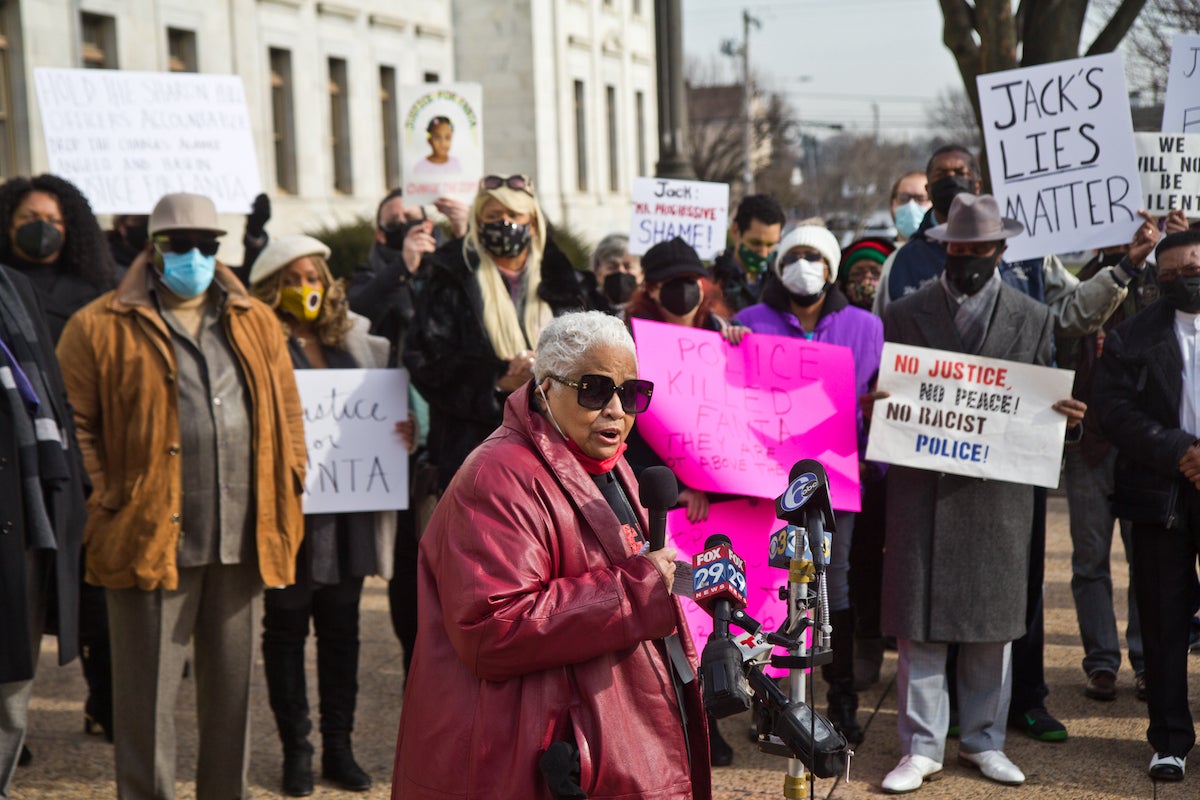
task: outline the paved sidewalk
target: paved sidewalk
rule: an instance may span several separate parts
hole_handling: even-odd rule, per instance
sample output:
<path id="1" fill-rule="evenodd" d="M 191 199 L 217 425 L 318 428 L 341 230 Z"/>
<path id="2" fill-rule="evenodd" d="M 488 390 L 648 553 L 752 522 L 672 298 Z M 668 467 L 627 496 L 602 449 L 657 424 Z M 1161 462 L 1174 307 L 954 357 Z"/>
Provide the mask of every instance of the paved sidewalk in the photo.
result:
<path id="1" fill-rule="evenodd" d="M 1183 784 L 1159 784 L 1156 791 L 1144 772 L 1151 754 L 1145 739 L 1145 708 L 1133 697 L 1132 674 L 1124 667 L 1118 679 L 1120 697 L 1113 703 L 1092 702 L 1083 696 L 1082 654 L 1069 586 L 1070 550 L 1064 498 L 1050 498 L 1046 588 L 1049 709 L 1067 725 L 1071 737 L 1063 743 L 1041 743 L 1012 732 L 1005 751 L 1029 776 L 1025 786 L 1012 788 L 996 785 L 956 763 L 956 741 L 948 744 L 945 775 L 914 795 L 925 800 L 989 798 L 1072 798 L 1080 800 L 1177 799 L 1200 797 L 1200 757 Z M 35 756 L 33 764 L 18 771 L 12 794 L 16 800 L 115 798 L 111 745 L 82 733 L 84 687 L 78 663 L 57 668 L 52 639 L 46 639 L 32 705 L 30 746 Z M 370 580 L 364 592 L 359 707 L 355 745 L 356 756 L 377 783 L 369 793 L 340 792 L 318 780 L 314 797 L 379 799 L 390 797 L 390 779 L 397 723 L 402 699 L 402 670 L 399 647 L 390 630 L 383 582 Z M 851 781 L 817 780 L 815 797 L 845 800 L 881 796 L 880 781 L 899 758 L 895 720 L 894 653 L 888 652 L 881 685 L 863 695 L 859 719 L 867 723 L 867 738 L 852 761 Z M 785 760 L 758 753 L 747 737 L 749 719 L 744 715 L 721 721 L 721 729 L 736 751 L 733 767 L 715 770 L 716 800 L 770 800 L 781 797 Z M 260 668 L 253 687 L 253 755 L 250 780 L 256 798 L 278 798 L 281 756 Z M 194 798 L 195 712 L 191 681 L 184 684 L 178 717 L 180 799 Z M 1114 578 L 1118 588 L 1118 619 L 1123 617 L 1127 573 L 1119 545 L 1114 554 Z M 1200 654 L 1190 657 L 1192 707 L 1200 709 Z M 315 710 L 315 656 L 309 647 L 310 696 Z M 817 680 L 818 706 L 823 711 L 824 688 Z"/>

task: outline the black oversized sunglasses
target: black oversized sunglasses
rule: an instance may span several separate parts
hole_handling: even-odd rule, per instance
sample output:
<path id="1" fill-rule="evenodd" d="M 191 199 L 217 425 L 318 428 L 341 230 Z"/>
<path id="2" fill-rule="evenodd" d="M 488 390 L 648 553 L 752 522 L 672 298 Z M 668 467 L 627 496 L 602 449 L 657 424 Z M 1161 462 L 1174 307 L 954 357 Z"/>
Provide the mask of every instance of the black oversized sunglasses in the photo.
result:
<path id="1" fill-rule="evenodd" d="M 218 251 L 221 243 L 215 238 L 209 237 L 199 238 L 183 234 L 162 234 L 154 237 L 154 241 L 160 252 L 186 253 L 194 248 L 199 250 L 204 256 L 214 256 Z"/>
<path id="2" fill-rule="evenodd" d="M 621 406 L 627 414 L 640 414 L 648 409 L 653 391 L 653 383 L 646 380 L 632 379 L 618 385 L 609 377 L 601 375 L 585 374 L 577 381 L 550 374 L 551 379 L 566 386 L 577 390 L 577 401 L 581 407 L 591 410 L 601 410 L 607 406 L 614 393 L 619 394 Z"/>
<path id="3" fill-rule="evenodd" d="M 532 197 L 534 193 L 533 182 L 525 175 L 516 174 L 505 177 L 493 174 L 485 176 L 480 182 L 480 186 L 486 190 L 494 190 L 505 186 L 515 191 L 524 191 Z"/>

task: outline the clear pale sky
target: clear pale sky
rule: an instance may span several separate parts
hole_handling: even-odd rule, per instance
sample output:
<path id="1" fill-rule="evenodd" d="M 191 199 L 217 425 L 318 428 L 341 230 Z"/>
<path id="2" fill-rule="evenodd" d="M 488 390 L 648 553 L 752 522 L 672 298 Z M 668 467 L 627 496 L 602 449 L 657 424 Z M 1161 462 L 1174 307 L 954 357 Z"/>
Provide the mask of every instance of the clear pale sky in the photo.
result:
<path id="1" fill-rule="evenodd" d="M 761 21 L 761 28 L 750 28 L 751 73 L 760 76 L 763 89 L 783 92 L 801 121 L 845 124 L 847 131 L 870 133 L 873 127 L 872 101 L 878 104 L 881 134 L 893 138 L 926 135 L 926 109 L 943 89 L 962 87 L 954 59 L 942 43 L 942 18 L 937 0 L 698 0 L 682 0 L 685 58 L 703 63 L 718 61 L 728 81 L 740 80 L 740 61 L 720 54 L 721 40 L 731 38 L 740 43 L 743 34 L 742 13 L 744 8 Z"/>

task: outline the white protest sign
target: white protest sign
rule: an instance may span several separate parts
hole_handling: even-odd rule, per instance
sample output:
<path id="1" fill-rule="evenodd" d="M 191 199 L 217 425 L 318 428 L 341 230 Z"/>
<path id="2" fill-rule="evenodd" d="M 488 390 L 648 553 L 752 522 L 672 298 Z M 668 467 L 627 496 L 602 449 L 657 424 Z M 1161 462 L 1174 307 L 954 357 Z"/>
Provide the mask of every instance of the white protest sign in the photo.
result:
<path id="1" fill-rule="evenodd" d="M 1200 216 L 1200 134 L 1138 133 L 1135 138 L 1143 196 L 1142 206 L 1151 213 L 1161 215 L 1176 208 L 1191 217 Z"/>
<path id="2" fill-rule="evenodd" d="M 416 205 L 428 204 L 440 197 L 452 197 L 469 204 L 473 201 L 483 172 L 482 87 L 476 83 L 426 84 L 401 87 L 399 94 L 405 203 Z"/>
<path id="3" fill-rule="evenodd" d="M 960 475 L 1054 488 L 1058 485 L 1066 418 L 1051 408 L 1054 402 L 1070 397 L 1074 373 L 1070 371 L 885 342 L 877 387 L 891 396 L 874 404 L 866 459 Z"/>
<path id="4" fill-rule="evenodd" d="M 1119 54 L 1107 54 L 982 75 L 977 80 L 993 192 L 1001 206 L 1003 215 L 1020 221 L 1026 232 L 1009 240 L 1004 260 L 1011 262 L 1129 242 L 1142 221 L 1137 215 L 1140 201 L 1140 188 L 1123 62 Z"/>
<path id="5" fill-rule="evenodd" d="M 404 509 L 408 507 L 408 453 L 400 436 L 395 430 L 396 422 L 408 419 L 407 374 L 403 369 L 359 369 L 349 370 L 307 369 L 294 372 L 303 408 L 308 460 L 305 493 L 303 497 L 304 514 Z"/>
<path id="6" fill-rule="evenodd" d="M 228 75 L 47 68 L 38 67 L 34 75 L 50 171 L 74 183 L 84 193 L 96 213 L 149 213 L 162 194 L 189 192 L 210 196 L 219 212 L 246 214 L 262 188 L 241 77 Z"/>
<path id="7" fill-rule="evenodd" d="M 1161 128 L 1163 132 L 1200 133 L 1200 33 L 1177 33 L 1173 40 Z"/>
<path id="8" fill-rule="evenodd" d="M 633 207 L 629 253 L 641 256 L 655 244 L 678 237 L 683 239 L 704 259 L 712 259 L 725 248 L 729 200 L 728 184 L 707 182 L 642 177 L 634 179 L 631 192 Z"/>

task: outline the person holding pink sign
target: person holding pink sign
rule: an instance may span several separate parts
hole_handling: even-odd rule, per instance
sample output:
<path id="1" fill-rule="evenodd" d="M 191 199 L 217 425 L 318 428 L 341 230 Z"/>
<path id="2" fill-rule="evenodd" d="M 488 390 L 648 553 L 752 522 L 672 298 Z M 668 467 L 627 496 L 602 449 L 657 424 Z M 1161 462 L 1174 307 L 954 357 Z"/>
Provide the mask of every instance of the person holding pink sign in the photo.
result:
<path id="1" fill-rule="evenodd" d="M 835 280 L 842 255 L 835 235 L 822 226 L 802 225 L 789 232 L 779 244 L 780 256 L 773 270 L 766 276 L 762 292 L 762 302 L 740 311 L 735 319 L 756 333 L 801 338 L 849 347 L 854 356 L 856 397 L 868 394 L 878 370 L 883 342 L 882 322 L 870 312 L 852 305 Z M 849 557 L 855 514 L 838 512 L 828 574 L 828 586 L 833 634 L 833 662 L 823 667 L 823 676 L 828 684 L 828 717 L 853 746 L 862 742 L 865 733 L 855 718 L 859 699 L 854 688 L 854 615 L 849 592 Z M 879 477 L 881 467 L 860 461 L 860 475 Z M 859 453 L 866 449 L 865 431 L 861 411 L 858 416 Z"/>

